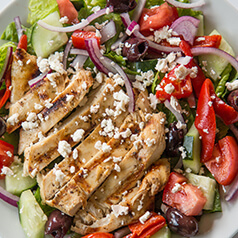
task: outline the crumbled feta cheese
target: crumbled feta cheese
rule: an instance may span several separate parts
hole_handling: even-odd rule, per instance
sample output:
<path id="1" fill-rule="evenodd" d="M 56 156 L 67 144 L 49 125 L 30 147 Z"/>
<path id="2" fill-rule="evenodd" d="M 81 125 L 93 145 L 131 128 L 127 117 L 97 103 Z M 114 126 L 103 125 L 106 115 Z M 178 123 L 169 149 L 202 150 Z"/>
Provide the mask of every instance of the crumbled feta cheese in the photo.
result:
<path id="1" fill-rule="evenodd" d="M 100 107 L 100 104 L 95 104 L 97 105 L 91 105 L 90 108 L 90 112 L 96 114 L 98 111 Z"/>
<path id="2" fill-rule="evenodd" d="M 31 130 L 37 128 L 39 125 L 37 121 L 35 122 L 33 122 L 29 121 L 31 122 L 26 121 L 21 124 L 23 129 L 23 130 L 28 131 L 26 130 Z"/>
<path id="3" fill-rule="evenodd" d="M 1 170 L 1 174 L 4 175 L 6 175 L 10 176 L 14 175 L 13 171 L 8 167 L 7 166 L 3 166 Z"/>
<path id="4" fill-rule="evenodd" d="M 66 101 L 69 102 L 73 100 L 74 96 L 75 95 L 72 95 L 66 94 Z"/>
<path id="5" fill-rule="evenodd" d="M 149 211 L 147 211 L 143 214 L 145 215 L 142 215 L 139 219 L 139 220 L 143 225 L 151 216 L 151 212 Z"/>
<path id="6" fill-rule="evenodd" d="M 75 166 L 71 166 L 70 169 L 70 173 L 75 173 L 75 169 L 76 171 Z"/>
<path id="7" fill-rule="evenodd" d="M 103 152 L 108 153 L 112 150 L 111 146 L 106 144 L 107 143 L 103 143 L 102 146 L 102 148 L 101 148 Z"/>
<path id="8" fill-rule="evenodd" d="M 69 20 L 67 16 L 63 16 L 65 17 L 61 17 L 59 21 L 61 24 L 66 24 L 70 21 Z"/>
<path id="9" fill-rule="evenodd" d="M 167 84 L 164 88 L 165 92 L 169 94 L 171 94 L 174 90 L 175 88 L 172 83 Z"/>
<path id="10" fill-rule="evenodd" d="M 129 207 L 127 206 L 123 206 L 118 204 L 116 205 L 112 205 L 111 207 L 113 214 L 117 217 L 119 217 L 121 215 L 127 215 L 129 211 Z"/>
<path id="11" fill-rule="evenodd" d="M 182 185 L 178 183 L 175 183 L 175 184 L 171 191 L 173 193 L 175 193 L 182 190 Z"/>
<path id="12" fill-rule="evenodd" d="M 37 65 L 39 69 L 42 73 L 45 73 L 50 71 L 50 66 L 48 60 L 44 58 L 40 57 L 38 57 L 37 60 Z"/>
<path id="13" fill-rule="evenodd" d="M 114 170 L 118 172 L 122 171 L 121 170 L 120 166 L 117 164 L 114 165 Z"/>
<path id="14" fill-rule="evenodd" d="M 209 134 L 209 133 L 208 129 L 203 129 L 203 132 L 207 134 Z"/>
<path id="15" fill-rule="evenodd" d="M 150 147 L 155 144 L 156 144 L 156 140 L 153 138 L 154 139 L 149 139 L 149 138 L 145 140 L 146 145 L 149 147 Z"/>
<path id="16" fill-rule="evenodd" d="M 73 133 L 75 134 L 71 135 L 72 138 L 74 142 L 80 142 L 78 141 L 82 140 L 83 136 L 85 132 L 83 129 L 78 129 Z"/>
<path id="17" fill-rule="evenodd" d="M 63 52 L 55 52 L 55 53 L 50 55 L 48 59 L 48 62 L 51 69 L 56 71 L 57 72 L 61 74 L 64 74 L 65 72 L 62 61 L 63 61 Z"/>
<path id="18" fill-rule="evenodd" d="M 120 135 L 123 137 L 121 138 L 128 138 L 132 133 L 130 129 L 128 127 L 125 131 L 121 132 L 120 131 Z"/>
<path id="19" fill-rule="evenodd" d="M 19 114 L 18 113 L 14 113 L 11 117 L 9 117 L 7 121 L 10 125 L 14 126 L 15 125 L 19 122 Z"/>
<path id="20" fill-rule="evenodd" d="M 56 181 L 60 182 L 60 184 L 63 180 L 65 176 L 65 174 L 61 171 L 57 165 L 55 165 L 55 167 L 53 169 L 53 173 L 55 176 Z"/>
<path id="21" fill-rule="evenodd" d="M 58 151 L 61 155 L 62 156 L 65 158 L 67 158 L 71 152 L 72 150 L 70 145 L 67 141 L 63 140 L 61 141 L 59 141 L 58 146 Z"/>
<path id="22" fill-rule="evenodd" d="M 181 145 L 178 149 L 181 153 L 181 155 L 182 159 L 186 158 L 187 154 L 185 148 L 182 146 Z"/>
<path id="23" fill-rule="evenodd" d="M 26 119 L 26 120 L 30 122 L 31 121 L 36 121 L 37 119 L 36 113 L 32 112 L 31 112 L 29 113 L 28 114 L 28 115 Z"/>
<path id="24" fill-rule="evenodd" d="M 35 103 L 34 104 L 34 108 L 37 110 L 42 110 L 43 108 L 43 106 L 39 104 Z"/>
<path id="25" fill-rule="evenodd" d="M 225 85 L 229 91 L 232 91 L 238 89 L 238 80 L 234 80 L 233 82 L 227 82 Z"/>
<path id="26" fill-rule="evenodd" d="M 49 109 L 50 108 L 54 105 L 51 103 L 50 104 L 51 99 L 47 99 L 46 101 L 45 99 L 45 107 Z"/>
<path id="27" fill-rule="evenodd" d="M 150 93 L 148 98 L 150 101 L 150 106 L 154 111 L 156 108 L 156 107 L 159 102 L 159 101 L 156 96 L 157 95 L 155 95 L 151 93 Z"/>
<path id="28" fill-rule="evenodd" d="M 96 142 L 94 146 L 97 150 L 101 150 L 102 146 L 102 142 L 100 140 Z"/>
<path id="29" fill-rule="evenodd" d="M 73 150 L 73 154 L 72 155 L 74 160 L 76 160 L 78 157 L 78 150 L 76 148 Z"/>

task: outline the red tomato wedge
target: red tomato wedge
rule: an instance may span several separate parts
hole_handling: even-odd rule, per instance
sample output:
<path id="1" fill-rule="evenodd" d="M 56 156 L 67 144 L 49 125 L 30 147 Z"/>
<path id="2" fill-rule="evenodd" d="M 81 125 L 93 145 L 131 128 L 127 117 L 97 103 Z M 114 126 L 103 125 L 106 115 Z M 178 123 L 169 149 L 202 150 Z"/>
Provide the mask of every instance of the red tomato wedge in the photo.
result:
<path id="1" fill-rule="evenodd" d="M 5 175 L 1 173 L 3 166 L 9 167 L 12 163 L 13 162 L 13 158 L 14 146 L 4 141 L 0 140 L 0 179 L 1 179 L 5 178 Z"/>
<path id="2" fill-rule="evenodd" d="M 71 24 L 75 24 L 79 22 L 78 17 L 78 13 L 74 6 L 70 0 L 57 0 L 58 5 L 60 14 L 60 17 L 65 17 L 65 15 L 68 19 L 68 21 L 67 23 Z"/>
<path id="3" fill-rule="evenodd" d="M 193 47 L 210 47 L 219 48 L 222 38 L 222 36 L 220 35 L 208 35 L 210 36 L 205 36 L 195 37 L 195 38 L 194 42 Z"/>
<path id="4" fill-rule="evenodd" d="M 209 161 L 205 162 L 205 165 L 208 169 L 211 172 L 218 183 L 226 186 L 230 184 L 238 173 L 238 145 L 236 141 L 233 137 L 229 136 L 227 136 L 222 139 L 218 141 L 218 142 L 214 147 L 212 158 Z"/>
<path id="5" fill-rule="evenodd" d="M 187 178 L 182 175 L 178 173 L 174 172 L 173 171 L 170 175 L 169 180 L 167 184 L 164 189 L 163 194 L 162 201 L 168 205 L 173 207 L 179 210 L 184 214 L 188 216 L 195 216 L 200 214 L 206 202 L 206 199 L 201 190 L 197 187 L 191 184 L 187 184 Z"/>
<path id="6" fill-rule="evenodd" d="M 95 232 L 97 233 L 93 233 L 82 237 L 83 238 L 113 238 L 114 237 L 113 234 L 104 232 Z"/>
<path id="7" fill-rule="evenodd" d="M 154 212 L 152 212 L 152 214 L 148 220 L 147 219 L 143 225 L 141 222 L 134 223 L 130 225 L 129 226 L 130 231 L 131 229 L 132 234 L 129 234 L 129 237 L 132 238 L 146 238 L 151 236 L 161 229 L 166 223 L 166 221 L 164 217 Z"/>
<path id="8" fill-rule="evenodd" d="M 100 45 L 100 37 L 96 36 L 96 33 L 94 32 L 88 31 L 76 30 L 72 35 L 71 37 L 72 39 L 73 46 L 76 48 L 82 49 L 86 49 L 85 43 L 85 39 L 94 38 L 97 40 L 99 47 Z"/>
<path id="9" fill-rule="evenodd" d="M 159 100 L 163 101 L 170 98 L 172 96 L 176 97 L 177 99 L 186 98 L 191 94 L 193 90 L 192 87 L 190 76 L 188 75 L 183 79 L 178 79 L 176 72 L 177 69 L 179 72 L 179 68 L 180 66 L 178 65 L 165 76 L 164 77 L 160 83 L 159 85 L 159 89 L 157 90 L 156 95 Z"/>
<path id="10" fill-rule="evenodd" d="M 25 49 L 23 50 L 27 51 L 27 35 L 23 34 L 20 39 L 18 44 L 18 48 Z"/>
<path id="11" fill-rule="evenodd" d="M 171 6 L 166 3 L 163 3 L 162 5 L 150 9 L 144 8 L 142 12 L 141 16 L 139 20 L 140 30 L 142 34 L 147 36 L 152 34 L 154 30 L 157 30 L 163 27 L 168 25 L 170 26 L 178 17 L 178 12 L 176 8 Z"/>

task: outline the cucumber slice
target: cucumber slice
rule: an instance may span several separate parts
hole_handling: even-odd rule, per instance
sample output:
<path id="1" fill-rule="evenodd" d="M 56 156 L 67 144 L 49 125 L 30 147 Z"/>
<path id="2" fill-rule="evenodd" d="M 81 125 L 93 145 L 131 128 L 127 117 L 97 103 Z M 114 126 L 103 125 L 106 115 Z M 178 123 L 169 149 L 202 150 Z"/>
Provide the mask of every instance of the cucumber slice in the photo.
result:
<path id="1" fill-rule="evenodd" d="M 197 32 L 197 36 L 204 36 L 204 16 L 201 14 L 195 17 L 200 20 L 200 21 Z"/>
<path id="2" fill-rule="evenodd" d="M 228 62 L 226 59 L 219 57 L 215 55 L 202 55 L 198 57 L 199 61 L 199 62 L 202 66 L 204 63 L 202 62 L 206 62 L 204 66 L 208 75 L 209 76 L 215 81 L 216 81 L 220 78 L 219 77 L 224 70 L 228 64 Z M 232 48 L 224 38 L 222 37 L 221 43 L 219 47 L 219 49 L 223 50 L 233 56 L 235 56 L 235 54 Z M 217 30 L 213 30 L 210 34 L 211 35 L 219 35 L 219 33 Z"/>
<path id="3" fill-rule="evenodd" d="M 157 232 L 153 235 L 152 234 L 151 238 L 169 238 L 171 237 L 171 233 L 170 230 L 166 224 L 163 228 L 162 228 Z"/>
<path id="4" fill-rule="evenodd" d="M 186 176 L 191 184 L 192 184 L 199 187 L 202 191 L 204 195 L 207 199 L 207 201 L 203 209 L 206 210 L 212 210 L 213 208 L 214 201 L 215 195 L 216 181 L 213 179 L 205 176 L 193 174 L 194 173 L 187 173 Z"/>
<path id="5" fill-rule="evenodd" d="M 5 181 L 6 189 L 9 192 L 15 195 L 20 196 L 21 193 L 25 190 L 29 189 L 33 187 L 37 184 L 36 179 L 32 179 L 31 177 L 27 176 L 23 176 L 23 164 L 19 163 L 13 163 L 10 167 L 11 170 L 13 171 L 14 175 L 6 175 Z"/>
<path id="6" fill-rule="evenodd" d="M 36 54 L 39 57 L 47 57 L 52 53 L 59 49 L 62 46 L 68 41 L 68 38 L 66 33 L 58 32 L 53 32 L 45 29 L 36 24 L 35 28 L 33 29 L 32 36 L 32 44 Z M 62 25 L 59 21 L 60 17 L 58 12 L 53 12 L 45 18 L 42 20 L 46 23 L 53 26 L 57 26 L 62 27 Z"/>
<path id="7" fill-rule="evenodd" d="M 20 222 L 23 229 L 25 233 L 27 238 L 44 238 L 45 222 L 46 224 L 47 218 L 47 217 L 42 210 L 36 200 L 31 190 L 26 190 L 21 194 L 19 202 L 19 210 Z"/>
<path id="8" fill-rule="evenodd" d="M 187 152 L 187 156 L 183 159 L 183 164 L 185 171 L 188 167 L 189 168 L 195 173 L 199 173 L 201 167 L 200 156 L 201 146 L 201 142 L 199 138 L 199 133 L 194 124 L 193 124 L 188 132 L 185 136 L 183 145 Z"/>

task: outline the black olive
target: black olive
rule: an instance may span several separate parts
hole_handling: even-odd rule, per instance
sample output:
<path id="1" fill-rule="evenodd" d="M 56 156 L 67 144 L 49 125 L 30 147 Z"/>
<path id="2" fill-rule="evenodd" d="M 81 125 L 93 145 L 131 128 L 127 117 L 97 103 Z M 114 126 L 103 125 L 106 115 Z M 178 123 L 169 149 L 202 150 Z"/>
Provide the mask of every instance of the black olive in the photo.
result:
<path id="1" fill-rule="evenodd" d="M 45 234 L 49 234 L 56 238 L 63 238 L 66 234 L 69 229 L 70 229 L 73 219 L 73 218 L 65 214 L 58 210 L 54 210 L 50 215 L 47 222 L 46 223 L 45 230 Z"/>
<path id="2" fill-rule="evenodd" d="M 238 110 L 238 89 L 233 91 L 228 95 L 227 101 L 229 105 L 233 107 L 237 112 Z"/>
<path id="3" fill-rule="evenodd" d="M 0 136 L 1 138 L 6 131 L 6 125 L 5 121 L 1 116 L 0 119 Z"/>
<path id="4" fill-rule="evenodd" d="M 199 228 L 198 226 L 198 222 L 195 218 L 191 216 L 187 216 L 183 214 L 178 210 L 174 208 L 169 208 L 166 212 L 166 217 L 167 223 L 170 229 L 174 232 L 180 235 L 187 237 L 195 236 L 198 232 Z"/>
<path id="5" fill-rule="evenodd" d="M 171 123 L 169 127 L 169 131 L 167 135 L 166 148 L 166 152 L 167 156 L 176 157 L 180 155 L 179 148 L 179 147 L 183 145 L 184 132 L 183 129 L 178 129 L 176 125 L 178 123 L 176 122 L 172 123 Z"/>
<path id="6" fill-rule="evenodd" d="M 144 39 L 134 38 L 130 38 L 124 42 L 124 45 L 122 53 L 124 57 L 125 57 L 129 60 L 127 61 L 137 61 L 143 58 L 145 55 L 149 47 L 148 42 L 148 41 Z"/>
<path id="7" fill-rule="evenodd" d="M 135 8 L 137 4 L 135 0 L 107 0 L 107 6 L 113 6 L 113 11 L 119 13 L 128 12 L 134 9 Z"/>

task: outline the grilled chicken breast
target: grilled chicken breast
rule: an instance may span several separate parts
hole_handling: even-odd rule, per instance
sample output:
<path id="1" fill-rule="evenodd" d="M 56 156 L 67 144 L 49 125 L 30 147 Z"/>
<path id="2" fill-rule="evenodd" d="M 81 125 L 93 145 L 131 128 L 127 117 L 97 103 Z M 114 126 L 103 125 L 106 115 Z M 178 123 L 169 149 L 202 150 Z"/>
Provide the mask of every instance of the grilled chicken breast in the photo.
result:
<path id="1" fill-rule="evenodd" d="M 10 100 L 11 104 L 16 102 L 24 96 L 24 95 L 30 88 L 27 82 L 37 76 L 39 72 L 37 64 L 37 57 L 29 54 L 23 49 L 17 48 L 13 55 L 13 58 L 11 72 L 11 79 L 12 87 Z"/>

